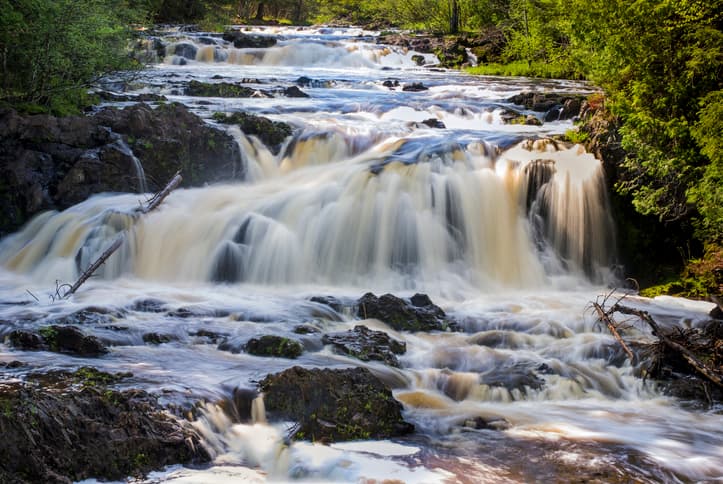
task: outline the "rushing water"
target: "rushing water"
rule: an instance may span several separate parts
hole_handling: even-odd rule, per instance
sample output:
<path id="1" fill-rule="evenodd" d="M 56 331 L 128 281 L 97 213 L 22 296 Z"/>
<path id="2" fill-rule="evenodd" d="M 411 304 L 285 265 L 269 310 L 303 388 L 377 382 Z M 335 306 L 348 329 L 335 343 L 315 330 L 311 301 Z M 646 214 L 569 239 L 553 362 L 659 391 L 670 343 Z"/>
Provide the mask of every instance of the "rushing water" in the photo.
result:
<path id="1" fill-rule="evenodd" d="M 609 335 L 598 329 L 588 306 L 614 282 L 614 238 L 599 161 L 578 146 L 562 145 L 546 138 L 571 128 L 571 122 L 557 121 L 534 126 L 504 124 L 501 117 L 509 96 L 529 89 L 586 93 L 591 87 L 579 83 L 479 77 L 416 66 L 411 52 L 374 44 L 373 33 L 352 29 L 276 29 L 261 32 L 279 37 L 278 45 L 264 49 L 237 49 L 209 34 L 170 34 L 165 40 L 169 57 L 140 76 L 138 90 L 162 93 L 207 117 L 214 112 L 244 110 L 290 123 L 296 131 L 277 154 L 231 127 L 244 155 L 247 179 L 242 183 L 174 191 L 159 209 L 141 217 L 134 215 L 139 195 L 98 195 L 60 214 L 42 214 L 21 231 L 0 242 L 1 335 L 19 327 L 35 327 L 91 306 L 95 308 L 83 328 L 112 344 L 110 355 L 91 362 L 108 371 L 131 371 L 135 376 L 127 385 L 159 392 L 169 404 L 218 399 L 288 366 L 339 367 L 362 364 L 323 348 L 319 336 L 293 334 L 296 325 L 309 323 L 326 332 L 349 329 L 359 322 L 308 299 L 323 294 L 351 302 L 369 290 L 406 296 L 425 291 L 459 324 L 462 332 L 401 334 L 372 319 L 363 322 L 408 343 L 399 370 L 372 363 L 364 365 L 390 385 L 418 433 L 402 440 L 325 446 L 305 442 L 283 445 L 284 425 L 265 424 L 262 410 L 255 425 L 234 424 L 210 403 L 196 425 L 215 455 L 214 466 L 203 470 L 171 468 L 151 478 L 193 483 L 264 479 L 350 481 L 391 478 L 411 482 L 502 482 L 594 479 L 651 481 L 723 478 L 723 440 L 720 410 L 697 411 L 660 394 L 652 383 L 641 380 Z M 189 80 L 244 82 L 261 90 L 291 85 L 302 75 L 310 78 L 309 98 L 192 98 L 178 94 Z M 230 348 L 239 348 L 254 335 L 275 334 L 298 338 L 307 349 L 298 361 L 264 358 L 219 350 L 210 332 L 221 334 Z M 120 234 L 124 242 L 99 273 L 69 301 L 51 301 L 56 281 L 71 281 Z M 666 314 L 663 325 L 695 325 L 705 320 L 704 310 L 679 300 L 630 300 L 653 313 Z M 89 361 L 45 352 L 22 352 L 0 344 L 0 361 L 21 360 L 36 368 L 73 368 Z M 168 334 L 170 343 L 144 346 L 143 333 Z M 499 423 L 499 430 L 477 430 L 468 424 L 478 418 Z M 134 302 L 155 300 L 162 312 L 142 312 Z M 419 81 L 429 90 L 405 92 L 402 87 Z M 430 119 L 444 123 L 444 129 L 422 123 Z"/>

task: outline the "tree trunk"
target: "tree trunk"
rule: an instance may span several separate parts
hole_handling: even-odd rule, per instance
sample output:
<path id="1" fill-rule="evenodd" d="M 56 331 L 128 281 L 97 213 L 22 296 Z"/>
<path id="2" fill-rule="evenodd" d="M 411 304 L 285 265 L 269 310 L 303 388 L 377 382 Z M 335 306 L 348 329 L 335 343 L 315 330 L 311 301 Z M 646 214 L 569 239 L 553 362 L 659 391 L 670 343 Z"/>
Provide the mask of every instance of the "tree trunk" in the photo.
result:
<path id="1" fill-rule="evenodd" d="M 259 2 L 256 13 L 255 18 L 257 20 L 263 20 L 265 7 L 265 2 L 261 1 L 263 2 Z"/>
<path id="2" fill-rule="evenodd" d="M 458 0 L 451 0 L 450 5 L 450 34 L 458 34 L 460 30 L 460 9 L 459 5 Z"/>

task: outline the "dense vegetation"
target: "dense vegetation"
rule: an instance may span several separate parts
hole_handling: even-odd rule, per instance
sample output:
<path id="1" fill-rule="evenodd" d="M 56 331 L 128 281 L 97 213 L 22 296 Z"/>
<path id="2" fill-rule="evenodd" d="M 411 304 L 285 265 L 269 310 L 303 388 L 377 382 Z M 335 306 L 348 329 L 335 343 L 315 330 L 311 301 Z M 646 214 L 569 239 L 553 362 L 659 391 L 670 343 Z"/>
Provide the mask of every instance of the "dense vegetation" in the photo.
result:
<path id="1" fill-rule="evenodd" d="M 0 0 L 0 100 L 31 110 L 47 110 L 62 114 L 76 110 L 86 102 L 85 87 L 107 72 L 134 67 L 126 52 L 129 39 L 135 34 L 132 26 L 145 22 L 199 22 L 205 28 L 232 23 L 270 21 L 301 23 L 328 22 L 361 24 L 381 28 L 395 26 L 444 33 L 502 32 L 505 43 L 498 64 L 482 66 L 476 72 L 587 78 L 603 88 L 607 96 L 606 106 L 622 121 L 623 145 L 628 154 L 618 171 L 616 189 L 641 214 L 653 217 L 684 234 L 680 239 L 681 247 L 690 235 L 719 255 L 723 236 L 723 141 L 723 92 L 721 85 L 723 62 L 723 0 L 478 0 L 131 0 Z"/>

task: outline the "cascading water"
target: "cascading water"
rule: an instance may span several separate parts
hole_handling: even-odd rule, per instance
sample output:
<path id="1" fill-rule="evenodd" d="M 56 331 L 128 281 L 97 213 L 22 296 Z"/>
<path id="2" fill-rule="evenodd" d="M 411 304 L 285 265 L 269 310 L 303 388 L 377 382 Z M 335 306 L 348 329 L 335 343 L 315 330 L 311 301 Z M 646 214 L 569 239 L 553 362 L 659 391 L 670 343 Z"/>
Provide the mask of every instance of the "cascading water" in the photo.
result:
<path id="1" fill-rule="evenodd" d="M 549 139 L 571 128 L 570 122 L 557 121 L 537 126 L 503 124 L 509 96 L 530 89 L 585 93 L 590 87 L 578 83 L 478 77 L 424 69 L 411 59 L 415 52 L 373 44 L 373 32 L 276 28 L 259 32 L 279 39 L 271 48 L 240 49 L 210 34 L 173 34 L 166 61 L 140 74 L 138 82 L 207 116 L 214 111 L 248 111 L 294 125 L 294 134 L 275 155 L 252 137 L 230 127 L 243 154 L 247 179 L 242 183 L 173 191 L 158 210 L 138 217 L 139 195 L 98 195 L 63 212 L 42 214 L 20 231 L 0 241 L 0 301 L 19 301 L 28 293 L 47 296 L 56 280 L 71 282 L 121 233 L 123 245 L 71 301 L 53 302 L 43 297 L 34 305 L 0 304 L 0 337 L 18 327 L 33 328 L 90 306 L 103 309 L 103 317 L 83 327 L 112 345 L 111 353 L 93 364 L 109 371 L 132 371 L 138 385 L 171 401 L 224 400 L 230 388 L 242 387 L 294 364 L 310 367 L 366 366 L 391 386 L 418 434 L 403 440 L 327 446 L 303 442 L 284 444 L 284 426 L 264 424 L 257 400 L 257 421 L 248 424 L 231 421 L 218 405 L 206 404 L 195 424 L 215 462 L 206 470 L 172 469 L 151 478 L 176 482 L 264 478 L 345 481 L 396 478 L 407 482 L 577 480 L 599 473 L 641 481 L 717 479 L 723 474 L 719 414 L 686 409 L 640 378 L 610 335 L 598 331 L 586 307 L 613 280 L 614 238 L 600 162 L 581 148 Z M 314 334 L 301 337 L 292 331 L 302 322 L 325 332 L 346 330 L 360 322 L 309 299 L 320 294 L 353 301 L 367 291 L 392 291 L 400 296 L 426 291 L 458 325 L 461 332 L 409 333 L 395 331 L 375 319 L 362 322 L 408 344 L 398 369 L 332 354 Z M 214 82 L 219 76 L 227 81 L 243 80 L 256 89 L 295 84 L 301 75 L 308 98 L 201 99 L 180 95 L 178 87 L 192 79 Z M 204 335 L 222 335 L 227 347 L 237 348 L 256 334 L 276 334 L 300 339 L 306 350 L 296 362 L 225 351 Z M 21 360 L 35 367 L 77 367 L 84 363 L 70 356 L 14 350 L 2 344 L 0 361 Z M 706 315 L 680 303 L 636 300 L 646 311 L 680 315 L 665 324 L 701 324 Z M 142 344 L 145 332 L 167 334 L 171 342 L 155 346 Z M 417 81 L 429 89 L 418 93 L 401 90 Z M 161 309 L 157 313 L 140 310 L 149 299 Z M 534 459 L 535 473 L 525 469 Z"/>

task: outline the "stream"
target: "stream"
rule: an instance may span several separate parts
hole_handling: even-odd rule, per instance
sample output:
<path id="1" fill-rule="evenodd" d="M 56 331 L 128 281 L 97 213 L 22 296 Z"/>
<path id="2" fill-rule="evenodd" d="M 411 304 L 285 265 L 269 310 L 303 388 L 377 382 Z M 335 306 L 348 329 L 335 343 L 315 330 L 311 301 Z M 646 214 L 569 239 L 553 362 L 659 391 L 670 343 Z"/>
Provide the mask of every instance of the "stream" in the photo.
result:
<path id="1" fill-rule="evenodd" d="M 214 112 L 246 111 L 290 124 L 295 131 L 276 154 L 235 127 L 228 128 L 243 152 L 246 178 L 243 182 L 176 190 L 154 211 L 139 218 L 132 214 L 145 195 L 101 193 L 61 213 L 42 213 L 19 232 L 0 241 L 0 320 L 0 341 L 14 329 L 32 329 L 84 310 L 83 330 L 109 343 L 110 353 L 94 361 L 56 353 L 20 351 L 0 342 L 0 363 L 18 360 L 29 365 L 4 372 L 20 379 L 30 370 L 73 369 L 90 363 L 103 371 L 134 373 L 120 388 L 141 388 L 159 394 L 163 403 L 185 406 L 227 398 L 235 387 L 250 388 L 266 375 L 295 365 L 330 368 L 365 367 L 390 386 L 417 432 L 405 438 L 324 445 L 310 442 L 282 443 L 290 423 L 233 424 L 211 403 L 194 424 L 214 453 L 213 464 L 200 470 L 176 466 L 148 475 L 147 482 L 244 482 L 283 481 L 380 482 L 385 479 L 407 482 L 682 482 L 723 480 L 723 420 L 720 407 L 704 410 L 663 395 L 652 381 L 644 381 L 614 340 L 597 322 L 590 305 L 617 284 L 615 238 L 600 161 L 580 147 L 549 140 L 573 127 L 572 121 L 548 121 L 539 126 L 504 123 L 506 109 L 538 115 L 506 101 L 510 96 L 531 90 L 587 94 L 596 88 L 581 82 L 476 76 L 435 68 L 436 57 L 424 53 L 421 67 L 415 52 L 374 43 L 378 33 L 354 29 L 264 27 L 249 32 L 278 39 L 273 47 L 237 49 L 216 34 L 172 31 L 162 35 L 168 56 L 137 75 L 131 88 L 182 103 L 212 124 Z M 332 296 L 350 306 L 368 291 L 405 297 L 424 292 L 460 327 L 456 332 L 398 332 L 376 320 L 363 320 L 311 300 L 315 296 Z M 407 344 L 399 369 L 338 355 L 321 343 L 321 333 L 349 330 L 359 323 L 387 333 Z M 708 320 L 705 307 L 683 299 L 627 297 L 628 303 L 651 312 L 664 326 L 696 326 Z M 189 81 L 238 82 L 260 91 L 299 84 L 308 97 L 201 98 L 181 94 Z M 268 333 L 300 340 L 306 351 L 297 359 L 265 358 L 237 352 L 249 339 Z M 52 300 L 57 281 L 72 282 L 121 233 L 126 234 L 120 250 L 70 300 Z M 169 341 L 155 345 L 143 343 L 145 333 L 165 334 Z M 296 335 L 298 325 L 314 326 L 319 334 Z M 641 325 L 629 334 L 652 338 Z M 494 425 L 477 429 L 477 418 Z M 402 90 L 421 82 L 425 90 Z M 209 335 L 219 335 L 230 352 Z"/>

